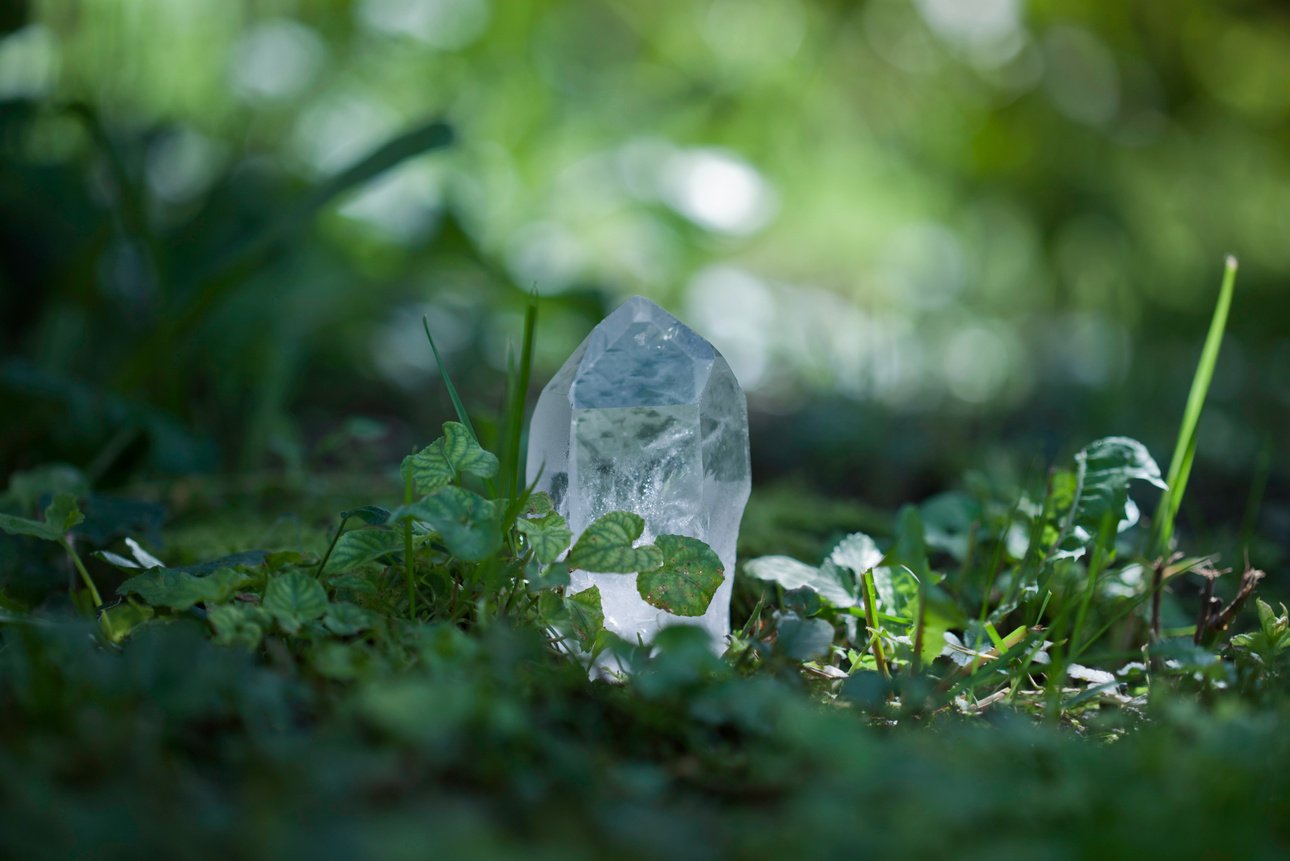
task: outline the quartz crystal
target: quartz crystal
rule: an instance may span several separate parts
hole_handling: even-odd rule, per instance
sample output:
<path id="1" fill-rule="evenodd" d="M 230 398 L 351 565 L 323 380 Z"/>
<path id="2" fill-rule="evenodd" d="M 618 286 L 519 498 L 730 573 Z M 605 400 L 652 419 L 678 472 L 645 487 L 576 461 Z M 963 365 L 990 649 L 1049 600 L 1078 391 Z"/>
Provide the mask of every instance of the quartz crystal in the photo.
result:
<path id="1" fill-rule="evenodd" d="M 703 617 L 678 617 L 647 604 L 636 590 L 636 574 L 571 573 L 570 595 L 594 585 L 600 588 L 605 627 L 631 642 L 648 641 L 663 625 L 697 624 L 712 636 L 714 647 L 722 647 L 728 634 L 737 532 L 751 485 L 746 399 L 727 362 L 712 345 L 648 299 L 635 296 L 598 324 L 542 392 L 532 420 L 527 462 L 528 481 L 549 494 L 577 537 L 596 518 L 615 509 L 638 513 L 646 523 L 642 542 L 663 534 L 687 535 L 708 543 L 722 560 L 725 577 Z"/>

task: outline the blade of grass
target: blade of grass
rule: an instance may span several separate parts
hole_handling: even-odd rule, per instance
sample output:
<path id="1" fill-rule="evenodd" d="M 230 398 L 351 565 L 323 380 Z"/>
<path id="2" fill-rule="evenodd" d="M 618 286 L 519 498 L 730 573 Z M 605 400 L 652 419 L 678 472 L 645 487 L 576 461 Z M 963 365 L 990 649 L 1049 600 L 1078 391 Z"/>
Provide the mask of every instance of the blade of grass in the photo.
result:
<path id="1" fill-rule="evenodd" d="M 1232 301 L 1238 262 L 1235 257 L 1229 255 L 1226 259 L 1224 275 L 1218 298 L 1187 401 L 1166 480 L 1168 486 L 1159 503 L 1153 531 L 1152 555 L 1166 556 L 1172 541 L 1176 516 L 1181 505 L 1195 452 L 1197 429 L 1219 354 Z"/>
<path id="2" fill-rule="evenodd" d="M 871 568 L 862 575 L 862 581 L 864 593 L 864 607 L 866 619 L 866 625 L 870 632 L 872 639 L 872 648 L 878 670 L 887 678 L 891 677 L 887 664 L 882 646 L 876 615 L 877 597 Z"/>
<path id="3" fill-rule="evenodd" d="M 453 383 L 435 343 L 429 327 L 428 315 L 424 315 L 423 320 L 423 327 L 442 378 L 460 423 L 467 428 L 475 442 L 479 445 L 479 438 L 461 399 L 457 389 Z"/>
<path id="4" fill-rule="evenodd" d="M 530 298 L 525 312 L 523 334 L 520 352 L 518 369 L 508 375 L 508 391 L 503 423 L 501 462 L 502 497 L 511 498 L 517 489 L 523 485 L 521 447 L 528 389 L 530 384 L 538 308 L 537 298 L 535 293 Z"/>

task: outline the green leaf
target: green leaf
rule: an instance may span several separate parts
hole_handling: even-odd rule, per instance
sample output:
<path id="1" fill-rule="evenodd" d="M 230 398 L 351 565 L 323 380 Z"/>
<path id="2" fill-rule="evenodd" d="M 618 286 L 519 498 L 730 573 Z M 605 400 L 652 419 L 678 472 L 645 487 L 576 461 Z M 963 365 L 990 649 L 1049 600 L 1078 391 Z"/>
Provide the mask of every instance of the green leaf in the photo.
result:
<path id="1" fill-rule="evenodd" d="M 834 637 L 834 627 L 824 619 L 804 619 L 793 613 L 783 613 L 776 622 L 776 651 L 794 660 L 807 661 L 827 656 L 831 648 Z"/>
<path id="2" fill-rule="evenodd" d="M 103 633 L 112 643 L 120 644 L 137 628 L 144 624 L 156 615 L 152 607 L 128 601 L 103 610 L 99 618 L 100 626 Z"/>
<path id="3" fill-rule="evenodd" d="M 516 527 L 526 538 L 538 560 L 546 564 L 554 563 L 568 547 L 572 538 L 572 533 L 563 517 L 553 511 L 540 517 L 531 519 L 521 518 L 516 521 Z"/>
<path id="4" fill-rule="evenodd" d="M 1129 483 L 1136 480 L 1145 481 L 1161 489 L 1167 489 L 1158 466 L 1141 443 L 1127 437 L 1110 437 L 1096 441 L 1077 453 L 1073 489 L 1067 484 L 1060 488 L 1059 502 L 1069 492 L 1063 529 L 1063 540 L 1054 553 L 1054 558 L 1081 558 L 1100 529 L 1103 519 L 1113 517 L 1121 530 L 1136 523 L 1139 511 L 1128 496 Z"/>
<path id="5" fill-rule="evenodd" d="M 787 556 L 767 556 L 748 561 L 743 568 L 745 574 L 756 579 L 776 583 L 788 591 L 807 587 L 837 607 L 844 608 L 858 605 L 859 601 L 840 579 L 838 568 L 834 566 L 814 567 Z"/>
<path id="6" fill-rule="evenodd" d="M 538 491 L 529 495 L 526 503 L 525 514 L 530 517 L 546 515 L 555 511 L 553 502 L 549 494 L 544 491 Z"/>
<path id="7" fill-rule="evenodd" d="M 45 518 L 43 522 L 0 513 L 0 531 L 13 535 L 27 536 L 50 541 L 59 541 L 75 526 L 85 520 L 77 506 L 77 498 L 73 493 L 57 493 L 43 514 Z"/>
<path id="8" fill-rule="evenodd" d="M 663 563 L 663 554 L 658 548 L 647 545 L 639 547 L 632 546 L 644 532 L 644 520 L 638 516 L 627 512 L 615 511 L 606 514 L 589 524 L 568 555 L 566 562 L 570 568 L 595 573 L 631 573 L 658 568 Z"/>
<path id="9" fill-rule="evenodd" d="M 385 555 L 401 550 L 401 538 L 396 532 L 384 529 L 359 529 L 344 533 L 338 539 L 325 568 L 325 573 L 337 573 L 347 571 Z"/>
<path id="10" fill-rule="evenodd" d="M 383 525 L 388 522 L 390 513 L 387 509 L 373 505 L 370 505 L 344 511 L 340 515 L 341 519 L 357 518 L 371 526 Z"/>
<path id="11" fill-rule="evenodd" d="M 604 619 L 601 594 L 598 587 L 593 586 L 564 599 L 570 614 L 573 631 L 585 649 L 590 649 L 598 634 L 603 628 Z"/>
<path id="12" fill-rule="evenodd" d="M 304 623 L 321 618 L 328 611 L 328 601 L 326 591 L 318 581 L 304 571 L 292 571 L 270 580 L 265 592 L 262 604 L 263 609 L 271 614 L 281 627 L 289 633 L 296 633 Z"/>
<path id="13" fill-rule="evenodd" d="M 403 475 L 411 474 L 417 493 L 424 495 L 451 483 L 465 473 L 484 478 L 490 478 L 496 475 L 499 466 L 497 457 L 480 447 L 471 433 L 462 423 L 448 422 L 443 425 L 444 435 L 418 453 L 405 458 L 403 465 Z"/>
<path id="14" fill-rule="evenodd" d="M 723 564 L 715 552 L 703 542 L 691 537 L 675 535 L 661 535 L 656 541 L 656 547 L 663 553 L 663 564 L 656 569 L 639 572 L 637 579 L 637 591 L 647 603 L 678 616 L 702 616 L 707 609 L 716 591 L 724 579 Z"/>
<path id="15" fill-rule="evenodd" d="M 449 552 L 459 559 L 470 561 L 482 561 L 496 552 L 501 547 L 501 515 L 496 504 L 472 492 L 453 486 L 443 487 L 418 502 L 397 509 L 390 515 L 393 521 L 410 518 L 427 524 L 438 533 Z"/>
<path id="16" fill-rule="evenodd" d="M 241 588 L 252 582 L 252 578 L 244 572 L 231 568 L 225 568 L 204 576 L 198 576 L 175 570 L 154 568 L 127 580 L 118 587 L 117 591 L 121 596 L 136 595 L 152 607 L 165 607 L 182 612 L 198 604 L 217 604 L 228 600 Z"/>
<path id="17" fill-rule="evenodd" d="M 330 632 L 339 636 L 351 636 L 372 627 L 375 618 L 368 610 L 348 602 L 338 602 L 330 606 L 323 620 L 323 624 Z"/>
<path id="18" fill-rule="evenodd" d="M 215 633 L 214 642 L 223 645 L 238 645 L 253 651 L 258 648 L 265 632 L 272 621 L 272 616 L 260 607 L 240 604 L 228 604 L 209 607 L 207 611 L 207 619 Z"/>

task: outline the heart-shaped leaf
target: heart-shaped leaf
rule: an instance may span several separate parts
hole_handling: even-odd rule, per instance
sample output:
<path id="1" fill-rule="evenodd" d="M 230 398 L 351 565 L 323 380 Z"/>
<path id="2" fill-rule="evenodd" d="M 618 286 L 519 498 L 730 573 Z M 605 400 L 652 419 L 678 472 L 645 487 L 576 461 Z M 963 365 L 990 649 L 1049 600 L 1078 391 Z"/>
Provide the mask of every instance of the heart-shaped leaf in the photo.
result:
<path id="1" fill-rule="evenodd" d="M 663 556 L 663 563 L 657 568 L 640 572 L 637 577 L 637 591 L 647 603 L 678 616 L 700 616 L 705 613 L 717 589 L 724 579 L 724 567 L 719 557 L 707 544 L 692 537 L 675 535 L 661 535 L 656 541 L 656 546 Z"/>
<path id="2" fill-rule="evenodd" d="M 350 570 L 384 555 L 402 550 L 401 537 L 394 531 L 383 529 L 359 529 L 346 532 L 340 536 L 327 562 L 326 573 L 337 573 Z"/>
<path id="3" fill-rule="evenodd" d="M 644 531 L 644 519 L 628 512 L 616 511 L 604 515 L 592 522 L 578 539 L 566 560 L 568 567 L 594 573 L 630 573 L 657 568 L 663 563 L 663 554 L 658 548 L 649 545 L 633 547 Z"/>
<path id="4" fill-rule="evenodd" d="M 427 524 L 438 533 L 449 552 L 459 559 L 470 561 L 482 561 L 497 551 L 501 545 L 501 517 L 496 504 L 469 491 L 453 486 L 447 486 L 439 489 L 421 501 L 397 509 L 391 513 L 391 521 L 397 521 L 410 518 Z"/>
<path id="5" fill-rule="evenodd" d="M 552 511 L 538 518 L 521 518 L 516 521 L 516 528 L 525 536 L 538 560 L 546 564 L 554 563 L 569 546 L 572 536 L 566 520 L 557 513 Z"/>
<path id="6" fill-rule="evenodd" d="M 470 474 L 483 478 L 490 478 L 497 474 L 499 463 L 497 457 L 479 446 L 474 437 L 465 426 L 457 422 L 448 422 L 443 425 L 444 435 L 418 453 L 405 458 L 403 465 L 403 475 L 410 475 L 417 493 L 428 494 L 439 488 L 450 484 L 463 474 Z"/>
<path id="7" fill-rule="evenodd" d="M 320 618 L 328 611 L 328 601 L 326 591 L 316 579 L 305 572 L 297 570 L 275 577 L 268 582 L 262 603 L 263 609 L 271 614 L 282 628 L 289 633 L 296 633 L 304 623 Z"/>

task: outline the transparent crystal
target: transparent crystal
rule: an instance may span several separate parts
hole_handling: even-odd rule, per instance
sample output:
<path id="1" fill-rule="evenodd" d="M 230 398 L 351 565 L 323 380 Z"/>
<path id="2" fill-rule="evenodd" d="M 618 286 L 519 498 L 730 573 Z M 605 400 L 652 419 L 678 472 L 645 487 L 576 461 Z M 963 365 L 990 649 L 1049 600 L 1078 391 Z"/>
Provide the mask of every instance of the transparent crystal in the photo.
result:
<path id="1" fill-rule="evenodd" d="M 527 462 L 528 480 L 549 494 L 577 537 L 592 520 L 612 510 L 639 513 L 646 522 L 644 542 L 662 534 L 688 535 L 707 542 L 721 558 L 726 576 L 703 617 L 679 617 L 650 606 L 636 592 L 636 575 L 572 573 L 570 594 L 595 585 L 600 588 L 606 628 L 630 641 L 649 640 L 662 626 L 680 623 L 702 626 L 720 647 L 728 634 L 737 533 L 751 484 L 746 399 L 728 364 L 712 345 L 649 300 L 635 296 L 598 324 L 542 392 L 532 420 Z"/>

